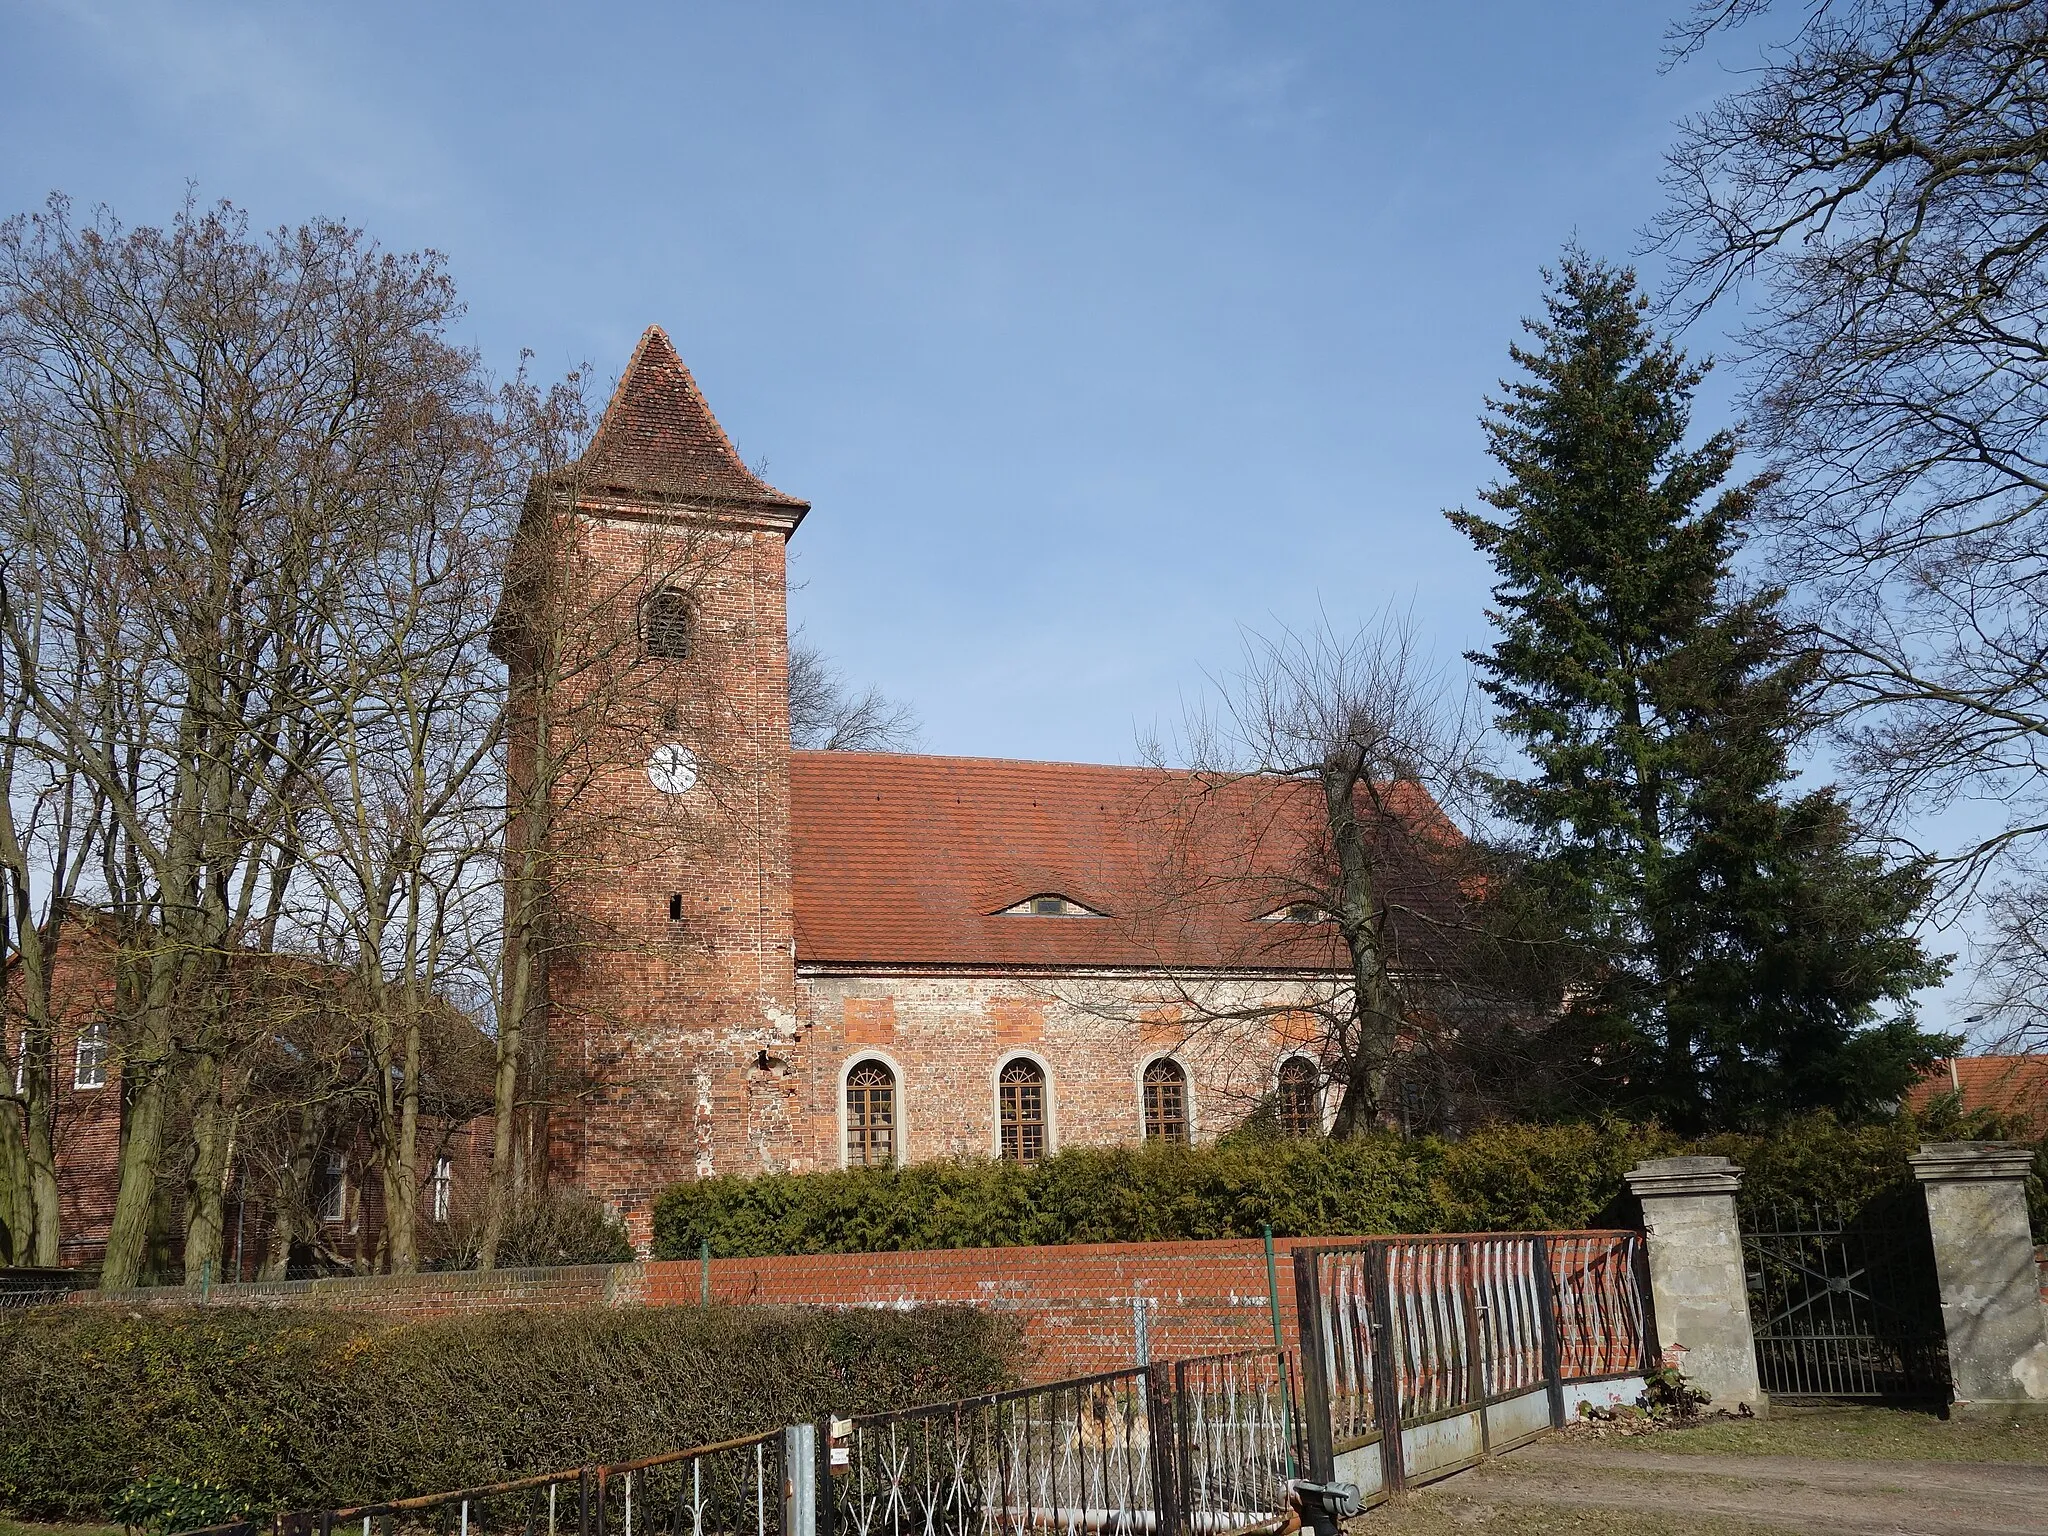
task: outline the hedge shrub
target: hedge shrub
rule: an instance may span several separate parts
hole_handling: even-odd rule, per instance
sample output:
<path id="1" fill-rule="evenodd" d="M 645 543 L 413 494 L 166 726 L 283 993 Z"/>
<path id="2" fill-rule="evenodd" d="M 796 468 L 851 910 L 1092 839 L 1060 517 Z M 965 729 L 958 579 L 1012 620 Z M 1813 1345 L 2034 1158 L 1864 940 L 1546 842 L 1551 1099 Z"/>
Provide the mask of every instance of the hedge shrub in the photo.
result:
<path id="1" fill-rule="evenodd" d="M 1258 1236 L 1263 1223 L 1282 1236 L 1574 1228 L 1631 1219 L 1622 1175 L 1641 1158 L 1695 1152 L 1729 1155 L 1745 1168 L 1745 1190 L 1757 1199 L 1853 1204 L 1903 1179 L 1907 1156 L 1921 1140 L 1996 1133 L 1995 1124 L 1936 1113 L 1930 1119 L 1903 1113 L 1883 1124 L 1846 1128 L 1824 1114 L 1800 1119 L 1769 1135 L 1727 1135 L 1688 1144 L 1656 1127 L 1621 1123 L 1489 1127 L 1457 1141 L 1384 1135 L 1346 1141 L 1227 1138 L 1215 1145 L 1073 1148 L 1031 1167 L 986 1160 L 923 1163 L 901 1168 L 721 1178 L 673 1185 L 656 1202 L 653 1240 L 658 1257 L 695 1257 L 706 1238 L 717 1257 Z"/>
<path id="2" fill-rule="evenodd" d="M 229 1490 L 253 1509 L 330 1507 L 671 1450 L 835 1412 L 905 1406 L 1008 1386 L 1018 1341 L 1009 1317 L 959 1308 L 832 1312 L 720 1307 L 511 1311 L 395 1323 L 354 1314 L 217 1308 L 125 1314 L 102 1308 L 51 1308 L 0 1316 L 0 1508 L 15 1517 L 94 1520 L 125 1509 L 150 1488 Z"/>

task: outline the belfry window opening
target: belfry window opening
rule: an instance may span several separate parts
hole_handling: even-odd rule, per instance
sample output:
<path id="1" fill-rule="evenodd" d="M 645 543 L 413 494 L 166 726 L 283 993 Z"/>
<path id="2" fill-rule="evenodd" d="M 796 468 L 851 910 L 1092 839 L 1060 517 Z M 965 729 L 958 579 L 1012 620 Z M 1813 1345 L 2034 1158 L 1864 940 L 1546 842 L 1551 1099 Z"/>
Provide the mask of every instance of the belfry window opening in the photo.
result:
<path id="1" fill-rule="evenodd" d="M 690 607 L 686 594 L 675 588 L 663 587 L 649 594 L 643 602 L 641 617 L 643 643 L 649 659 L 672 660 L 688 659 L 690 652 Z"/>

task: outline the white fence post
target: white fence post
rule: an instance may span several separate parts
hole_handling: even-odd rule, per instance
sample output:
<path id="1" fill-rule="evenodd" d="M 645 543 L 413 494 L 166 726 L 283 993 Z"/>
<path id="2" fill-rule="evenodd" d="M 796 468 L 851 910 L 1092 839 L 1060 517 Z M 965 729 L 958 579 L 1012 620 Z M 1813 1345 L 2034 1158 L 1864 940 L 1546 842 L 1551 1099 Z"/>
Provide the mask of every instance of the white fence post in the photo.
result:
<path id="1" fill-rule="evenodd" d="M 786 1426 L 784 1433 L 784 1536 L 817 1536 L 817 1426 L 811 1422 Z"/>

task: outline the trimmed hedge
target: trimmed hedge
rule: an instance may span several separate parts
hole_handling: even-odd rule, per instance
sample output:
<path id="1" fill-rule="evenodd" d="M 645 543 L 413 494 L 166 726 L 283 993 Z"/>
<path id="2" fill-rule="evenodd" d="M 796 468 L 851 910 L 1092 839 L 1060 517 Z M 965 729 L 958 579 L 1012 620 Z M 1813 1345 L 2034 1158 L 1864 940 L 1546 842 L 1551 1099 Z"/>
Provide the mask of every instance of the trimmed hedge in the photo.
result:
<path id="1" fill-rule="evenodd" d="M 1018 1340 L 1011 1318 L 962 1308 L 836 1312 L 714 1307 L 516 1311 L 400 1323 L 341 1313 L 213 1308 L 126 1314 L 99 1308 L 49 1308 L 0 1316 L 0 1509 L 20 1518 L 103 1519 L 136 1484 L 228 1489 L 256 1510 L 337 1506 L 657 1453 L 838 1412 L 877 1410 L 979 1393 L 1010 1385 Z"/>
<path id="2" fill-rule="evenodd" d="M 1724 1135 L 1688 1144 L 1656 1127 L 1620 1123 L 1488 1127 L 1458 1141 L 1378 1135 L 1355 1140 L 1275 1141 L 1236 1136 L 1207 1147 L 1073 1148 L 1031 1167 L 985 1160 L 924 1163 L 902 1168 L 720 1178 L 673 1185 L 656 1202 L 653 1241 L 658 1257 L 693 1258 L 705 1238 L 720 1257 L 1253 1237 L 1268 1223 L 1278 1236 L 1566 1229 L 1631 1220 L 1622 1175 L 1642 1158 L 1693 1152 L 1727 1154 L 1744 1168 L 1745 1197 L 1769 1203 L 1855 1204 L 1906 1177 L 1906 1158 L 1922 1140 L 1995 1134 L 1997 1126 L 1938 1113 L 1924 1119 L 1905 1112 L 1881 1124 L 1846 1128 L 1824 1114 L 1802 1118 L 1769 1135 Z"/>

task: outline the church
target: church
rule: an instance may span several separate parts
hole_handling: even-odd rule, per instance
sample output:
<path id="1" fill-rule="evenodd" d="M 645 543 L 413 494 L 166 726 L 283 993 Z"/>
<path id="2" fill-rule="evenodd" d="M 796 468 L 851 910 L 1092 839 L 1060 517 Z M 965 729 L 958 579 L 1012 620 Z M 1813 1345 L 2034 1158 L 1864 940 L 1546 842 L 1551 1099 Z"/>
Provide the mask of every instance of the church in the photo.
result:
<path id="1" fill-rule="evenodd" d="M 1257 827 L 1259 844 L 1312 839 L 1315 810 L 1292 784 L 1278 797 L 1162 769 L 791 748 L 786 550 L 812 508 L 764 482 L 741 461 L 664 332 L 654 328 L 639 343 L 580 462 L 537 488 L 528 515 L 551 530 L 527 557 L 550 639 L 506 647 L 517 698 L 513 770 L 544 804 L 527 831 L 544 887 L 544 955 L 528 1014 L 540 1106 L 528 1135 L 551 1183 L 582 1188 L 616 1208 L 644 1246 L 653 1198 L 678 1179 L 979 1156 L 1032 1162 L 1071 1145 L 1214 1138 L 1263 1105 L 1285 1133 L 1315 1133 L 1333 1110 L 1315 1012 L 1344 974 L 1344 950 L 1322 912 L 1291 897 L 1283 873 L 1251 871 L 1213 830 Z M 1195 834 L 1184 807 L 1200 799 L 1215 811 Z"/>

